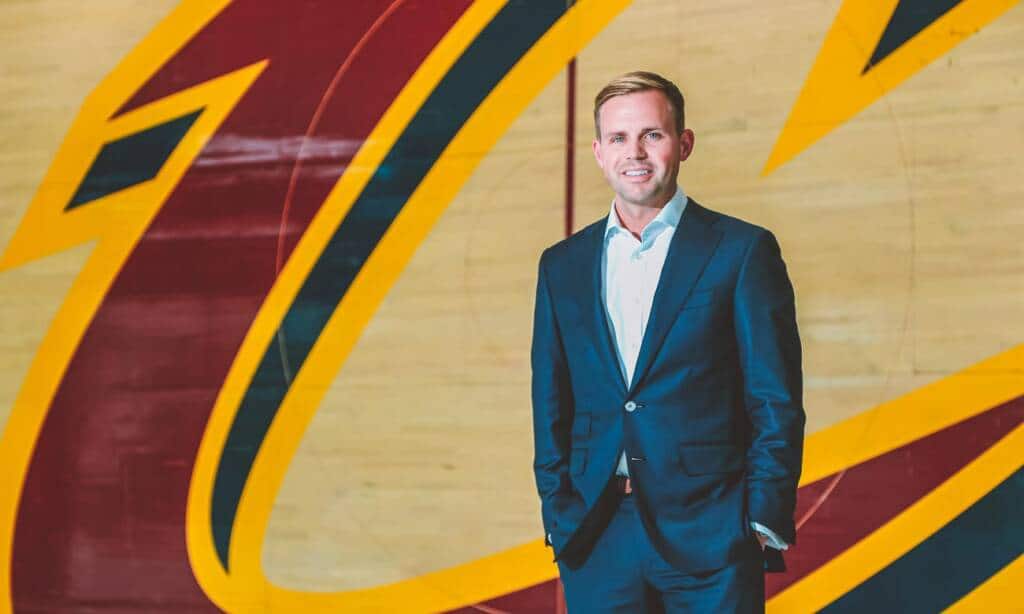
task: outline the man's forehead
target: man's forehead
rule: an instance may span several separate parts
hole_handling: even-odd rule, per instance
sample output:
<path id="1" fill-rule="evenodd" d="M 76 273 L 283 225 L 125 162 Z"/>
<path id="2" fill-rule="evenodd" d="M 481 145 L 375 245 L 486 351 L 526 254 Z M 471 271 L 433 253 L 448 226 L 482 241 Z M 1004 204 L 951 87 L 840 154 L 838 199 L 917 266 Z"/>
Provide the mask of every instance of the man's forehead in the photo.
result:
<path id="1" fill-rule="evenodd" d="M 601 105 L 598 115 L 601 120 L 617 118 L 630 119 L 642 116 L 660 115 L 662 119 L 671 118 L 672 112 L 671 105 L 667 98 L 660 92 L 656 90 L 646 90 L 644 91 L 620 95 L 608 99 Z"/>

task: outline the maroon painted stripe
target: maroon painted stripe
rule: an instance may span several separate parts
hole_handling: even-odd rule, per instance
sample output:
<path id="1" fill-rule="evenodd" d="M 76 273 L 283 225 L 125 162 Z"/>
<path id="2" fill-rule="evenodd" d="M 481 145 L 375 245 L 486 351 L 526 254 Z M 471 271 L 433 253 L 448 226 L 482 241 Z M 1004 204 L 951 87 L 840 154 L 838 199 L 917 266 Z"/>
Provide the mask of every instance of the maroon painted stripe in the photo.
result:
<path id="1" fill-rule="evenodd" d="M 769 597 L 776 594 L 843 552 L 893 518 L 933 490 L 1024 421 L 1024 396 L 1011 401 L 852 467 L 838 475 L 829 476 L 802 487 L 798 493 L 796 517 L 801 518 L 810 507 L 816 504 L 825 490 L 832 486 L 831 492 L 798 531 L 798 543 L 786 552 L 787 573 L 766 576 L 766 592 Z"/>
<path id="2" fill-rule="evenodd" d="M 357 149 L 429 51 L 469 5 L 469 0 L 445 2 L 409 1 L 384 22 L 338 80 L 334 96 L 324 100 L 330 84 L 353 47 L 391 2 L 329 3 L 287 3 L 240 0 L 229 5 L 154 76 L 125 106 L 126 110 L 267 57 L 270 62 L 184 176 L 120 271 L 74 354 L 41 429 L 22 491 L 12 554 L 12 596 L 16 611 L 82 611 L 91 607 L 140 611 L 202 611 L 214 609 L 195 581 L 187 558 L 184 523 L 189 481 L 200 439 L 229 367 L 275 277 L 279 234 L 284 231 L 288 255 Z M 296 171 L 300 145 L 318 106 L 323 110 Z M 282 206 L 294 170 L 296 175 L 286 229 L 281 228 Z"/>
<path id="3" fill-rule="evenodd" d="M 509 614 L 542 613 L 549 614 L 558 612 L 564 602 L 564 598 L 558 586 L 558 580 L 554 579 L 502 596 L 481 603 L 452 610 L 447 614 Z"/>

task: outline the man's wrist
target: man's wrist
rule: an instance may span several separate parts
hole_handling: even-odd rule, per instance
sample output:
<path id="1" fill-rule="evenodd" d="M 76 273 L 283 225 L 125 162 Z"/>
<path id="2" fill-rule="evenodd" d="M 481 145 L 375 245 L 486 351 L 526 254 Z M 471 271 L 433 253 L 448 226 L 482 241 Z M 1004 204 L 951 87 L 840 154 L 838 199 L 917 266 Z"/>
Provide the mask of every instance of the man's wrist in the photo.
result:
<path id="1" fill-rule="evenodd" d="M 757 533 L 758 540 L 762 547 L 769 546 L 778 550 L 787 550 L 789 545 L 777 535 L 774 531 L 755 521 L 750 521 L 751 528 Z"/>

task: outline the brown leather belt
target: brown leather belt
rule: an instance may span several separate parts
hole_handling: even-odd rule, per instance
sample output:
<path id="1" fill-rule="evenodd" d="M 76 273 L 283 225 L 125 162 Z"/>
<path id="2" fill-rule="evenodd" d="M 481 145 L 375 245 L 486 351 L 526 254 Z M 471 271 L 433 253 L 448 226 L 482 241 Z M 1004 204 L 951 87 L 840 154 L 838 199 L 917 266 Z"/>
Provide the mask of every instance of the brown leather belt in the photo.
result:
<path id="1" fill-rule="evenodd" d="M 629 477 L 616 475 L 615 477 L 616 481 L 616 489 L 618 493 L 625 495 L 630 495 L 632 491 L 631 481 Z"/>

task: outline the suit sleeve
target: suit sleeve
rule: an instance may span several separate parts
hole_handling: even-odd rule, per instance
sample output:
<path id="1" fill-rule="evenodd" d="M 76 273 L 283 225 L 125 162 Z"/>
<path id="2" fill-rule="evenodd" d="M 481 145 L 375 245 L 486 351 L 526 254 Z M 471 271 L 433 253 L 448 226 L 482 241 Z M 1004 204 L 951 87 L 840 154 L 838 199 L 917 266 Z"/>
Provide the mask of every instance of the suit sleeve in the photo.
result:
<path id="1" fill-rule="evenodd" d="M 541 257 L 538 275 L 531 354 L 534 446 L 534 472 L 541 503 L 543 522 L 549 544 L 559 552 L 570 537 L 567 525 L 560 526 L 559 518 L 575 506 L 569 477 L 568 464 L 570 432 L 574 410 L 567 363 L 561 336 L 555 316 L 545 264 L 549 251 Z"/>
<path id="2" fill-rule="evenodd" d="M 775 236 L 762 229 L 749 246 L 738 277 L 734 300 L 735 312 L 735 330 L 743 373 L 745 406 L 751 427 L 751 440 L 747 456 L 747 512 L 749 520 L 769 528 L 789 544 L 795 543 L 794 512 L 797 486 L 801 469 L 805 417 L 802 398 L 801 347 L 796 323 L 794 294 Z"/>

